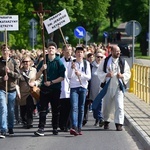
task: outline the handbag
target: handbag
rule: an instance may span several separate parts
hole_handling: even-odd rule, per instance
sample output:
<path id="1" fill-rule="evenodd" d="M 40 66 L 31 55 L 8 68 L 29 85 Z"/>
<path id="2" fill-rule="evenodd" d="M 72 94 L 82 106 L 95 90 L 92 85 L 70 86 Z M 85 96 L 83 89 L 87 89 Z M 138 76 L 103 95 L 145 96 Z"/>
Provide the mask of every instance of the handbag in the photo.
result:
<path id="1" fill-rule="evenodd" d="M 22 74 L 27 84 L 30 88 L 30 95 L 37 101 L 39 101 L 40 97 L 40 88 L 36 86 L 31 87 L 28 82 L 26 74 Z"/>
<path id="2" fill-rule="evenodd" d="M 36 86 L 34 86 L 30 88 L 30 93 L 33 98 L 37 101 L 39 101 L 40 95 L 40 88 Z"/>

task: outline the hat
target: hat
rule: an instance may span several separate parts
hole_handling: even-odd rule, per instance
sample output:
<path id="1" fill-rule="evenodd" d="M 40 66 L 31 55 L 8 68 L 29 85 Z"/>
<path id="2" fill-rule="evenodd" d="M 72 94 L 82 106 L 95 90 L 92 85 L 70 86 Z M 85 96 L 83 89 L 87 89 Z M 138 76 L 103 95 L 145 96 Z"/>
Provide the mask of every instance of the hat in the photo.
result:
<path id="1" fill-rule="evenodd" d="M 51 46 L 55 46 L 53 47 L 57 48 L 57 46 L 55 42 L 52 41 L 48 43 L 48 47 Z"/>
<path id="2" fill-rule="evenodd" d="M 79 46 L 77 48 L 76 46 L 75 53 L 77 50 L 84 51 L 83 47 Z"/>

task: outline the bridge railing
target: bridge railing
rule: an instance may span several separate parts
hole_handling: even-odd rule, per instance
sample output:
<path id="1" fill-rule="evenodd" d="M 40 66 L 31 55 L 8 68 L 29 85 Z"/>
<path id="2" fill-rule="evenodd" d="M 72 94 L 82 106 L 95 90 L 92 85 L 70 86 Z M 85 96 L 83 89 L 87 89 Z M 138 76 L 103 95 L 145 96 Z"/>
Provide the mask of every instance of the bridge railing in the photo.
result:
<path id="1" fill-rule="evenodd" d="M 132 75 L 133 73 L 131 80 L 133 80 L 133 93 L 138 97 L 143 100 L 147 103 L 150 104 L 150 68 L 149 66 L 145 66 L 137 64 L 135 64 L 134 63 L 133 68 Z"/>

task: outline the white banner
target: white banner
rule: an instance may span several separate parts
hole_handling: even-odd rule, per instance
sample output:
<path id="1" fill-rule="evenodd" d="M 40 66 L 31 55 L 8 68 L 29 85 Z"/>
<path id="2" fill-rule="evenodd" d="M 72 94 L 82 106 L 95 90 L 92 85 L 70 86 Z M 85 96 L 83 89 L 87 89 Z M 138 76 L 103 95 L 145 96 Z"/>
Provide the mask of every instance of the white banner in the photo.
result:
<path id="1" fill-rule="evenodd" d="M 5 31 L 3 30 L 12 31 L 18 30 L 18 15 L 0 15 L 0 31 Z"/>
<path id="2" fill-rule="evenodd" d="M 65 25 L 70 22 L 69 16 L 68 15 L 66 9 L 63 10 L 56 14 L 44 21 L 44 24 L 48 33 L 49 34 L 53 32 L 59 28 Z"/>

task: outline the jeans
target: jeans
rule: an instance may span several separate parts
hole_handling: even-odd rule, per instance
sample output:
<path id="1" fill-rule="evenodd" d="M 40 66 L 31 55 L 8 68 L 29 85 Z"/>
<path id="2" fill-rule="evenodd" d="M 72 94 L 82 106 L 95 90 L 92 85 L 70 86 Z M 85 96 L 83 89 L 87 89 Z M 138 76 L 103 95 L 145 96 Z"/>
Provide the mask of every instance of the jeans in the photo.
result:
<path id="1" fill-rule="evenodd" d="M 70 96 L 71 102 L 71 118 L 72 128 L 77 129 L 77 128 L 80 129 L 82 128 L 82 124 L 84 115 L 84 109 L 85 101 L 86 97 L 87 89 L 86 89 L 82 87 L 79 87 L 75 88 L 71 88 Z"/>
<path id="2" fill-rule="evenodd" d="M 13 129 L 14 125 L 14 110 L 16 95 L 16 91 L 10 92 L 8 92 L 8 101 L 6 104 L 6 92 L 2 90 L 0 90 L 0 128 L 1 132 L 6 132 L 7 128 L 7 123 L 8 125 L 8 129 Z"/>
<path id="3" fill-rule="evenodd" d="M 102 109 L 102 100 L 99 104 L 98 108 L 95 110 L 93 110 L 93 115 L 94 119 L 101 120 L 103 120 L 103 117 L 101 109 Z"/>

